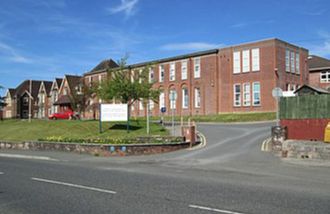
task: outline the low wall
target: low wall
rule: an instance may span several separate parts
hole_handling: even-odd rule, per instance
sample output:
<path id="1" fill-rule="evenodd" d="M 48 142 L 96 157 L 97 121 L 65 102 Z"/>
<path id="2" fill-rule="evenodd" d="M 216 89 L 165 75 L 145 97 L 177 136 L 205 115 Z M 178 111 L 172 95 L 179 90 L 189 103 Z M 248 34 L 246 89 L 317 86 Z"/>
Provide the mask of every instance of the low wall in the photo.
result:
<path id="1" fill-rule="evenodd" d="M 324 140 L 324 136 L 325 128 L 330 121 L 330 118 L 326 119 L 281 119 L 281 123 L 280 121 L 282 127 L 286 126 L 287 128 L 287 138 L 289 139 L 306 140 L 315 140 L 322 141 Z"/>
<path id="2" fill-rule="evenodd" d="M 53 151 L 59 151 L 80 153 L 91 154 L 97 156 L 120 156 L 139 155 L 154 154 L 174 151 L 177 150 L 191 147 L 189 142 L 176 143 L 160 144 L 140 144 L 120 145 L 98 144 L 90 144 L 68 143 L 40 142 L 20 142 L 18 143 L 14 142 L 10 142 L 0 141 L 0 149 L 11 149 L 32 150 L 36 150 L 40 151 L 44 150 Z"/>
<path id="3" fill-rule="evenodd" d="M 318 141 L 320 142 L 304 141 L 298 141 L 288 140 L 283 142 L 282 147 L 282 157 L 288 158 L 303 159 L 315 159 L 330 160 L 330 144 L 328 144 Z"/>

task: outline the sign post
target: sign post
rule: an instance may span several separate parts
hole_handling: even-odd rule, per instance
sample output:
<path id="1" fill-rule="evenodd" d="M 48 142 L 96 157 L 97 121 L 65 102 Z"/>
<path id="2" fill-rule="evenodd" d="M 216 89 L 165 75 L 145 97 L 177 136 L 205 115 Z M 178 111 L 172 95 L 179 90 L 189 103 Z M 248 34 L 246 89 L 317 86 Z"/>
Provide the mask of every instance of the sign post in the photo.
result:
<path id="1" fill-rule="evenodd" d="M 272 95 L 276 100 L 276 125 L 278 126 L 280 125 L 279 116 L 279 103 L 280 97 L 284 96 L 283 95 L 283 92 L 281 88 L 277 87 L 272 90 Z"/>
<path id="2" fill-rule="evenodd" d="M 175 107 L 177 96 L 176 92 L 174 91 L 173 90 L 170 94 L 171 105 L 172 113 L 172 134 L 175 135 L 175 131 L 174 120 L 174 113 Z"/>

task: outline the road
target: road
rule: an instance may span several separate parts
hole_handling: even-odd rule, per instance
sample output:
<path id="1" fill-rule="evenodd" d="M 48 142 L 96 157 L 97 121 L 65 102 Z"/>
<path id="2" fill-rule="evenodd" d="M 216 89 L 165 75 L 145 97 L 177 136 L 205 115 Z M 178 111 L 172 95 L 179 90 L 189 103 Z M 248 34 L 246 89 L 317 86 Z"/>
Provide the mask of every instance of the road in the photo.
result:
<path id="1" fill-rule="evenodd" d="M 269 136 L 271 123 L 258 123 L 256 124 L 203 124 L 199 124 L 198 129 L 206 136 L 207 142 L 205 147 L 193 150 L 183 150 L 166 154 L 135 157 L 125 157 L 103 158 L 84 155 L 54 152 L 12 151 L 0 151 L 0 213 L 151 213 L 224 213 L 231 214 L 240 213 L 244 214 L 273 213 L 329 213 L 330 207 L 330 172 L 329 167 L 311 166 L 303 164 L 298 165 L 283 161 L 269 153 L 260 152 L 261 142 Z M 3 156 L 10 154 L 25 155 L 12 158 Z"/>

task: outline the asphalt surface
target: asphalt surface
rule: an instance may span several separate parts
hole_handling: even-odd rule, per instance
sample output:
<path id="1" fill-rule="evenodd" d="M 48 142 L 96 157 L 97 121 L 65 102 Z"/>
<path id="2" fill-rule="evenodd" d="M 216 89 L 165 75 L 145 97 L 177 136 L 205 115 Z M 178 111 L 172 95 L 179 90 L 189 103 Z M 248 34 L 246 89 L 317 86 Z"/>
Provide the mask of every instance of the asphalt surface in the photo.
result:
<path id="1" fill-rule="evenodd" d="M 136 157 L 123 157 L 105 158 L 67 153 L 53 152 L 15 151 L 0 151 L 0 213 L 132 213 L 226 213 L 230 214 L 239 213 L 247 214 L 256 213 L 330 213 L 330 172 L 329 167 L 312 166 L 304 164 L 294 164 L 290 162 L 284 162 L 271 154 L 260 151 L 262 141 L 270 135 L 270 127 L 273 123 L 261 123 L 255 124 L 227 125 L 229 124 L 199 125 L 198 129 L 206 136 L 207 144 L 202 148 L 179 151 L 165 154 Z M 3 157 L 12 154 L 25 156 Z"/>

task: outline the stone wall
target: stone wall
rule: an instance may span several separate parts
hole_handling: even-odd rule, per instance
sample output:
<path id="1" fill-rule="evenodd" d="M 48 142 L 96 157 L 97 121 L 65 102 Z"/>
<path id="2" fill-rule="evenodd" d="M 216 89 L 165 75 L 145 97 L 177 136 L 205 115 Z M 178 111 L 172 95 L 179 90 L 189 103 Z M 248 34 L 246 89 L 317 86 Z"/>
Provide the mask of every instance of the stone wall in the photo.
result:
<path id="1" fill-rule="evenodd" d="M 283 142 L 282 147 L 282 157 L 288 158 L 305 159 L 315 159 L 330 160 L 330 144 L 318 141 L 299 141 L 287 140 Z"/>

